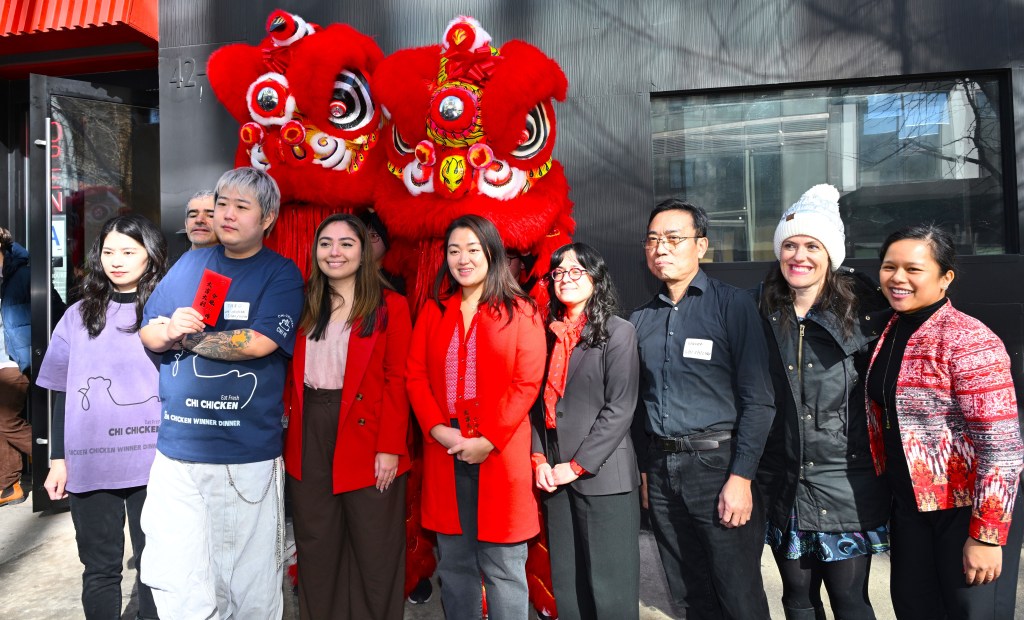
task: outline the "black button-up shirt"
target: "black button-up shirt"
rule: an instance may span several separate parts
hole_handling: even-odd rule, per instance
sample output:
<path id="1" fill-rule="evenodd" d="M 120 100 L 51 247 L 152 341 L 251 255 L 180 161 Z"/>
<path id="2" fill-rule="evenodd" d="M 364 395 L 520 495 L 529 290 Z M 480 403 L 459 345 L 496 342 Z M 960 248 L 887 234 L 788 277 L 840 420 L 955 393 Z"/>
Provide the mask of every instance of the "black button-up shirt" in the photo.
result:
<path id="1" fill-rule="evenodd" d="M 707 431 L 736 431 L 731 473 L 753 480 L 775 413 L 773 389 L 768 368 L 768 351 L 760 316 L 752 298 L 742 290 L 709 277 L 700 269 L 680 301 L 674 304 L 665 291 L 634 311 L 629 318 L 637 333 L 640 362 L 640 400 L 646 410 L 645 429 L 650 436 L 679 437 Z"/>

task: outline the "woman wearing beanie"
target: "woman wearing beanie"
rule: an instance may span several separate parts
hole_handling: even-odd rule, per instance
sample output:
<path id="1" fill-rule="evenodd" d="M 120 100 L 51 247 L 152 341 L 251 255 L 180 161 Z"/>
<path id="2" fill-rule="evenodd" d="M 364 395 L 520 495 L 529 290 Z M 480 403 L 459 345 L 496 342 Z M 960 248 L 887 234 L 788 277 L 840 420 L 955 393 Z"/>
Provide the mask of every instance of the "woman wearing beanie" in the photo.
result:
<path id="1" fill-rule="evenodd" d="M 949 234 L 933 225 L 917 225 L 895 232 L 886 239 L 880 251 L 882 290 L 896 313 L 885 328 L 871 361 L 866 390 L 870 409 L 868 417 L 871 448 L 877 470 L 886 474 L 893 493 L 891 574 L 890 587 L 894 609 L 899 619 L 1000 619 L 1014 617 L 1014 595 L 1021 544 L 1021 519 L 1012 519 L 1023 453 L 1010 360 L 1002 341 L 978 320 L 954 309 L 945 294 L 954 277 L 954 243 Z"/>
<path id="2" fill-rule="evenodd" d="M 757 477 L 765 493 L 769 520 L 766 541 L 772 548 L 783 582 L 783 604 L 787 620 L 824 618 L 819 586 L 824 583 L 836 619 L 871 619 L 875 617 L 867 595 L 871 555 L 888 549 L 887 522 L 890 496 L 883 480 L 876 475 L 870 457 L 863 390 L 864 372 L 884 317 L 868 313 L 886 306 L 876 284 L 847 268 L 839 268 L 845 257 L 844 226 L 838 211 L 839 192 L 830 185 L 814 186 L 783 214 L 774 235 L 774 249 L 779 261 L 772 266 L 759 290 L 759 304 L 768 334 L 777 413 Z"/>

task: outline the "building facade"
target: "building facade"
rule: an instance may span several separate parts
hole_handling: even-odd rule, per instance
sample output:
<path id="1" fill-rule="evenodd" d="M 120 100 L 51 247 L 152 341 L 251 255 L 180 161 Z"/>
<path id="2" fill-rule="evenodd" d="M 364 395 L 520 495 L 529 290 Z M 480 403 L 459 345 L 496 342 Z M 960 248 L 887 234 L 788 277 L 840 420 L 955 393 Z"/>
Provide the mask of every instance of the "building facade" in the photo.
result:
<path id="1" fill-rule="evenodd" d="M 1024 264 L 1021 247 L 1024 214 L 1018 177 L 1024 172 L 1024 46 L 1013 26 L 1024 21 L 1024 5 L 1006 0 L 970 4 L 957 0 L 767 0 L 759 3 L 714 0 L 552 1 L 386 0 L 363 2 L 160 0 L 158 67 L 147 75 L 157 86 L 159 214 L 168 237 L 180 228 L 185 200 L 198 189 L 209 188 L 233 162 L 239 128 L 210 90 L 204 66 L 214 49 L 231 42 L 257 43 L 265 36 L 264 19 L 278 7 L 322 25 L 342 21 L 375 38 L 384 51 L 437 43 L 448 21 L 460 14 L 475 16 L 499 44 L 519 37 L 539 47 L 560 64 L 570 81 L 568 100 L 556 106 L 560 130 L 554 156 L 564 165 L 575 205 L 576 239 L 595 245 L 606 257 L 626 310 L 646 300 L 658 287 L 647 273 L 641 244 L 648 211 L 658 201 L 669 196 L 686 197 L 708 209 L 712 220 L 707 272 L 742 287 L 757 284 L 773 259 L 771 238 L 780 213 L 811 185 L 830 182 L 842 192 L 841 209 L 847 228 L 847 265 L 876 273 L 878 247 L 886 234 L 905 224 L 934 220 L 955 234 L 962 258 L 951 296 L 956 306 L 988 323 L 1004 341 L 1012 357 L 1019 398 L 1024 390 Z M 153 120 L 153 111 L 137 113 L 139 127 Z"/>

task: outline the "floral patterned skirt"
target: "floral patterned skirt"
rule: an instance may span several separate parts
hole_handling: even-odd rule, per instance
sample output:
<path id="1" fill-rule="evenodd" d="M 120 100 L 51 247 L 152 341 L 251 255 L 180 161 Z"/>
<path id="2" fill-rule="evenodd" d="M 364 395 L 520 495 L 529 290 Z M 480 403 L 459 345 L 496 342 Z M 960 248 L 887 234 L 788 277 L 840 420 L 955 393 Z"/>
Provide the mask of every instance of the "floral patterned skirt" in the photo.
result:
<path id="1" fill-rule="evenodd" d="M 811 555 L 824 562 L 838 561 L 864 555 L 886 552 L 890 549 L 888 529 L 885 525 L 866 532 L 821 532 L 801 530 L 797 529 L 797 519 L 795 510 L 790 513 L 787 530 L 783 531 L 770 522 L 767 527 L 765 541 L 777 555 L 782 554 L 785 559 L 797 559 L 801 557 Z"/>

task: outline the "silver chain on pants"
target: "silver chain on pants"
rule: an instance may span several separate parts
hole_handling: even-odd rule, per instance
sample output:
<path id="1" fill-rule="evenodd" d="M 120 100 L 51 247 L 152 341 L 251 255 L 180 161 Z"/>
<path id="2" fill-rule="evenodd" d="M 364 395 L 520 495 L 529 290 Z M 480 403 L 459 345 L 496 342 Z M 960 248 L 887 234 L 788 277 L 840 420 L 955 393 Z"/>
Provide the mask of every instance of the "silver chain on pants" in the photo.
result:
<path id="1" fill-rule="evenodd" d="M 275 546 L 276 569 L 280 569 L 283 565 L 284 560 L 283 555 L 285 532 L 284 516 L 279 493 L 275 492 L 274 499 L 277 524 Z M 279 486 L 275 484 L 278 480 L 278 459 L 274 458 L 270 477 L 258 500 L 252 501 L 245 497 L 237 487 L 231 473 L 230 465 L 226 465 L 227 477 L 230 485 L 235 491 L 237 495 L 243 502 L 254 506 L 259 505 L 263 502 L 272 486 Z"/>

